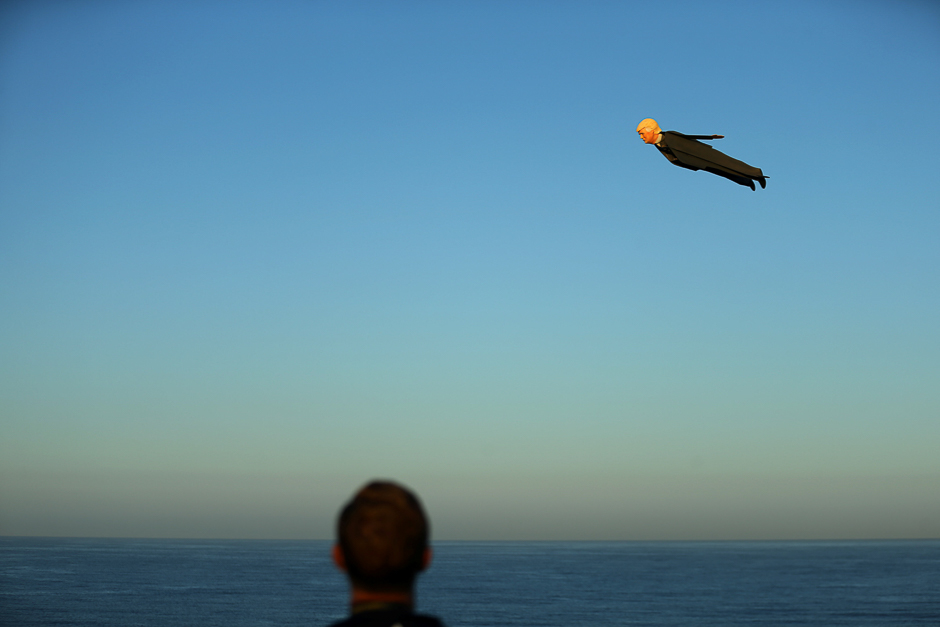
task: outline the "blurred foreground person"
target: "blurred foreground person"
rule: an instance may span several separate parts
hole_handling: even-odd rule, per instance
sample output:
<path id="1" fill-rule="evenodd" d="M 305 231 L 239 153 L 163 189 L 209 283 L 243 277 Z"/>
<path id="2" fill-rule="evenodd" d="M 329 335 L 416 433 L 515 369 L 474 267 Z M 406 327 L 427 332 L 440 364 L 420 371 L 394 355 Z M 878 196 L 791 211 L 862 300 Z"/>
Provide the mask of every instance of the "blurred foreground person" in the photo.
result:
<path id="1" fill-rule="evenodd" d="M 333 546 L 332 556 L 335 563 L 348 577 L 351 588 L 351 616 L 331 627 L 445 627 L 437 618 L 414 613 L 414 588 L 416 576 L 430 564 L 431 551 L 428 544 L 429 524 L 419 500 L 413 493 L 399 485 L 386 481 L 373 481 L 359 490 L 340 513 L 337 526 L 338 543 Z"/>
<path id="2" fill-rule="evenodd" d="M 766 177 L 760 169 L 729 156 L 698 140 L 707 140 L 722 139 L 723 135 L 686 135 L 673 131 L 662 131 L 655 119 L 646 118 L 639 123 L 637 131 L 645 143 L 654 145 L 674 165 L 692 170 L 704 170 L 756 190 L 754 181 L 758 182 L 763 189 L 766 185 Z"/>

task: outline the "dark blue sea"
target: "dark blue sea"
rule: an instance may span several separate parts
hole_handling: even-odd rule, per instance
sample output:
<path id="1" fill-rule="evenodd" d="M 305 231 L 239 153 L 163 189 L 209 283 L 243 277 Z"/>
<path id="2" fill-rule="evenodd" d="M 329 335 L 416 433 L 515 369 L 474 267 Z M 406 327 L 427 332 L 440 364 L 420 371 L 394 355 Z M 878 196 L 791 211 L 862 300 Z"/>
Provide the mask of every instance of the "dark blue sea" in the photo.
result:
<path id="1" fill-rule="evenodd" d="M 418 585 L 418 610 L 440 616 L 451 627 L 514 625 L 562 626 L 639 625 L 725 626 L 842 625 L 865 626 L 940 625 L 940 541 L 869 541 L 861 542 L 667 542 L 569 543 L 563 542 L 435 543 L 435 561 Z M 329 560 L 329 541 L 242 541 L 14 538 L 0 538 L 0 626 L 41 626 L 324 626 L 346 615 L 346 583 Z"/>

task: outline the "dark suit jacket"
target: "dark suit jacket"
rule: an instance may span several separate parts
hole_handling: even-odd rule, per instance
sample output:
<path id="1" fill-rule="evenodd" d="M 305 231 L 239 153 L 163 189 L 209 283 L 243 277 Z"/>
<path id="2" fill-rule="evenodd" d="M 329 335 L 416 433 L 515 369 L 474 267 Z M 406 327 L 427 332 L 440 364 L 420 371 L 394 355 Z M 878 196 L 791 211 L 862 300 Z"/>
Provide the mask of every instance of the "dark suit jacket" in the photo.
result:
<path id="1" fill-rule="evenodd" d="M 753 180 L 761 180 L 765 177 L 760 169 L 730 157 L 708 145 L 696 140 L 711 137 L 707 136 L 689 136 L 673 131 L 662 132 L 661 142 L 655 146 L 675 165 L 692 170 L 697 170 L 701 169 L 726 178 L 742 185 L 754 188 Z"/>
<path id="2" fill-rule="evenodd" d="M 369 610 L 356 613 L 344 620 L 333 624 L 331 627 L 392 627 L 396 626 L 403 627 L 445 627 L 436 617 L 426 615 L 414 614 L 410 609 L 390 607 L 386 609 Z"/>

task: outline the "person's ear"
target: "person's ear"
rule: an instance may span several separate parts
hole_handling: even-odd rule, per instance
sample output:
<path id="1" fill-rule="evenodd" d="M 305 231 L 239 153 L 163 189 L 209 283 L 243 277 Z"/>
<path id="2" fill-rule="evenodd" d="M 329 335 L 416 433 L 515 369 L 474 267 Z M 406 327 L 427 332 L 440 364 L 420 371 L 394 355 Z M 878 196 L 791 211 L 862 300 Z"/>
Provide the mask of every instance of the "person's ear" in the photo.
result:
<path id="1" fill-rule="evenodd" d="M 421 571 L 426 570 L 430 564 L 432 559 L 433 553 L 432 549 L 430 547 L 426 547 L 423 552 L 421 566 Z"/>
<path id="2" fill-rule="evenodd" d="M 341 548 L 338 544 L 334 544 L 331 553 L 334 563 L 341 571 L 346 572 L 347 568 L 345 557 Z"/>

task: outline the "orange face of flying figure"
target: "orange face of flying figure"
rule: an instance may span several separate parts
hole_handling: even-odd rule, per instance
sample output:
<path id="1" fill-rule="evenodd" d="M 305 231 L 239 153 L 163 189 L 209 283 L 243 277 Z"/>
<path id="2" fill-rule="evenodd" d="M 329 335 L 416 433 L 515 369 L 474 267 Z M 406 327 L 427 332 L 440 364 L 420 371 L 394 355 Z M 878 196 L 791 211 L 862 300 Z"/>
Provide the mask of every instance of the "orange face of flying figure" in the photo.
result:
<path id="1" fill-rule="evenodd" d="M 655 120 L 647 118 L 641 121 L 637 128 L 637 131 L 645 143 L 650 144 L 656 144 L 661 138 L 661 129 Z"/>

